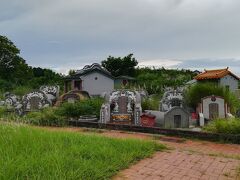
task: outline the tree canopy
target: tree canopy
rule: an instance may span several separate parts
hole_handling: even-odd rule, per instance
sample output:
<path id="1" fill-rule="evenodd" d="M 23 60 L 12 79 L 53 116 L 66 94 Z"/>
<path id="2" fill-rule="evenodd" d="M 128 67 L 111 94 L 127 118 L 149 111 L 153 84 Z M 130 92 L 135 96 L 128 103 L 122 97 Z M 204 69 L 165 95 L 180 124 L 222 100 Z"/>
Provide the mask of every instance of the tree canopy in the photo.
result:
<path id="1" fill-rule="evenodd" d="M 116 77 L 118 76 L 125 75 L 130 76 L 134 76 L 135 74 L 135 66 L 139 65 L 138 64 L 138 62 L 133 56 L 133 54 L 130 54 L 124 57 L 114 57 L 110 56 L 105 60 L 104 60 L 101 62 L 102 66 L 108 70 L 112 75 Z"/>
<path id="2" fill-rule="evenodd" d="M 24 59 L 19 56 L 20 50 L 15 46 L 13 42 L 8 39 L 8 38 L 4 36 L 0 36 L 0 78 L 7 80 L 10 80 L 17 84 L 28 79 L 27 77 L 30 75 L 31 75 L 31 73 Z"/>
<path id="3" fill-rule="evenodd" d="M 61 84 L 61 76 L 58 74 L 49 69 L 44 69 L 39 67 L 37 68 L 33 68 L 27 64 L 25 60 L 20 56 L 20 51 L 13 42 L 6 37 L 0 35 L 0 90 L 7 91 L 11 90 L 20 86 L 27 86 L 33 88 L 39 88 L 39 86 L 46 84 Z"/>

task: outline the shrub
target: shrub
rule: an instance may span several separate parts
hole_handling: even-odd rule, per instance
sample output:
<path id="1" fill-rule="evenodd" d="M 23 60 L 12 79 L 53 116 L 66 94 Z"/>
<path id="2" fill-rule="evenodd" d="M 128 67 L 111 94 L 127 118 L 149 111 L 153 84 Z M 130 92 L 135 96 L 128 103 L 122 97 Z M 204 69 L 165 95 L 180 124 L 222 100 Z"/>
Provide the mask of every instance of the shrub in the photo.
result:
<path id="1" fill-rule="evenodd" d="M 143 112 L 145 110 L 159 110 L 159 103 L 160 99 L 159 95 L 154 95 L 150 98 L 147 98 L 143 100 L 141 106 L 142 104 L 142 108 Z"/>
<path id="2" fill-rule="evenodd" d="M 0 107 L 0 118 L 2 118 L 6 113 L 6 108 L 4 107 Z"/>
<path id="3" fill-rule="evenodd" d="M 27 114 L 24 118 L 27 122 L 35 125 L 50 126 L 62 126 L 66 124 L 66 119 L 62 116 L 61 116 L 57 113 L 57 109 L 55 108 L 46 108 L 41 111 L 35 112 L 31 112 Z"/>
<path id="4" fill-rule="evenodd" d="M 80 102 L 74 103 L 65 103 L 63 104 L 59 107 L 54 107 L 44 108 L 43 110 L 35 112 L 30 112 L 25 115 L 26 116 L 20 117 L 18 116 L 14 113 L 7 113 L 5 108 L 4 107 L 0 107 L 0 118 L 5 121 L 10 121 L 28 123 L 36 125 L 49 126 L 62 126 L 66 124 L 68 119 L 73 118 L 78 118 L 83 115 L 96 115 L 98 119 L 100 114 L 100 109 L 103 102 L 103 98 L 92 98 L 94 99 L 85 100 Z"/>
<path id="5" fill-rule="evenodd" d="M 216 133 L 231 134 L 240 134 L 240 119 L 236 119 L 232 118 L 234 119 L 218 119 L 214 120 L 211 122 L 206 126 L 204 128 L 205 131 Z"/>
<path id="6" fill-rule="evenodd" d="M 84 100 L 80 102 L 72 103 L 65 103 L 60 106 L 57 110 L 57 112 L 60 116 L 64 116 L 67 118 L 78 118 L 83 115 L 95 115 L 98 117 L 99 117 L 100 111 L 101 106 L 103 102 L 103 99 L 101 98 L 92 98 L 94 99 Z"/>
<path id="7" fill-rule="evenodd" d="M 19 86 L 15 88 L 14 89 L 12 92 L 14 94 L 19 95 L 17 96 L 22 96 L 32 91 L 32 88 L 27 86 Z"/>

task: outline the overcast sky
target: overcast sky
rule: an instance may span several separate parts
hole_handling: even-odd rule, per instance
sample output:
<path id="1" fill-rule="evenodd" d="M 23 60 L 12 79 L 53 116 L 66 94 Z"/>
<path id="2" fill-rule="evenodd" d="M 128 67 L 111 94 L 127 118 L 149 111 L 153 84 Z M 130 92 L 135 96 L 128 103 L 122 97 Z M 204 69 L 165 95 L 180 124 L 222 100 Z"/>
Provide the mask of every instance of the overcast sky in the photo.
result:
<path id="1" fill-rule="evenodd" d="M 51 68 L 59 72 L 65 72 L 71 69 L 78 69 L 87 64 L 101 61 L 110 55 L 115 56 L 124 56 L 132 52 L 142 66 L 146 65 L 151 66 L 163 66 L 167 68 L 209 69 L 216 68 L 223 68 L 229 66 L 232 71 L 240 76 L 240 0 L 66 0 L 0 0 L 0 34 L 5 35 L 9 38 L 20 48 L 22 57 L 26 60 L 29 65 Z"/>

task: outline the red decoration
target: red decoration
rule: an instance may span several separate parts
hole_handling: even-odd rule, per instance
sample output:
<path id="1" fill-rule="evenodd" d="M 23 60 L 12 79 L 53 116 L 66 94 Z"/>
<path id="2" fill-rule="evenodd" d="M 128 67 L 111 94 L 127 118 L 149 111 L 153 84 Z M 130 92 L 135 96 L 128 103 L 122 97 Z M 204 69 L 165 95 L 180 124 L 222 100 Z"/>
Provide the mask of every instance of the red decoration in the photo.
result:
<path id="1" fill-rule="evenodd" d="M 142 115 L 141 116 L 141 125 L 147 127 L 154 127 L 155 125 L 155 120 L 156 116 L 151 114 L 144 114 Z"/>

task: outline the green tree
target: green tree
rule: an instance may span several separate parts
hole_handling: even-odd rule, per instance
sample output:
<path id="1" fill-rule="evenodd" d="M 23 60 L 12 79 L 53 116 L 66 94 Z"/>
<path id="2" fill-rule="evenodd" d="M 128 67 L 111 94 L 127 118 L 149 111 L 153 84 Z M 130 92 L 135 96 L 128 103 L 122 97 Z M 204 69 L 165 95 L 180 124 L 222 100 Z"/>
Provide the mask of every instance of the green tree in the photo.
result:
<path id="1" fill-rule="evenodd" d="M 24 59 L 19 56 L 20 50 L 15 46 L 13 42 L 8 39 L 8 38 L 4 36 L 0 36 L 0 77 L 1 79 L 9 81 L 9 80 L 17 84 L 20 84 L 31 77 L 32 74 L 31 71 L 26 63 Z"/>
<path id="2" fill-rule="evenodd" d="M 71 69 L 68 71 L 68 75 L 70 75 L 71 76 L 76 74 L 76 70 Z"/>
<path id="3" fill-rule="evenodd" d="M 44 69 L 39 67 L 35 68 L 33 68 L 27 64 L 25 60 L 18 54 L 20 54 L 20 50 L 15 46 L 13 42 L 6 37 L 0 35 L 0 90 L 3 91 L 9 91 L 23 89 L 37 89 L 42 85 L 52 85 L 50 84 L 63 86 L 63 80 L 61 75 L 49 69 Z"/>
<path id="4" fill-rule="evenodd" d="M 135 74 L 135 66 L 139 65 L 138 64 L 137 60 L 133 57 L 133 54 L 130 54 L 122 58 L 120 57 L 114 57 L 110 56 L 105 60 L 104 60 L 101 62 L 102 66 L 106 68 L 112 75 L 116 77 L 121 75 L 134 76 Z"/>
<path id="5" fill-rule="evenodd" d="M 14 65 L 13 60 L 14 62 L 14 57 L 20 52 L 17 48 L 13 43 L 13 42 L 8 39 L 4 36 L 0 36 L 0 77 L 3 79 L 8 79 L 10 74 L 13 72 Z"/>

